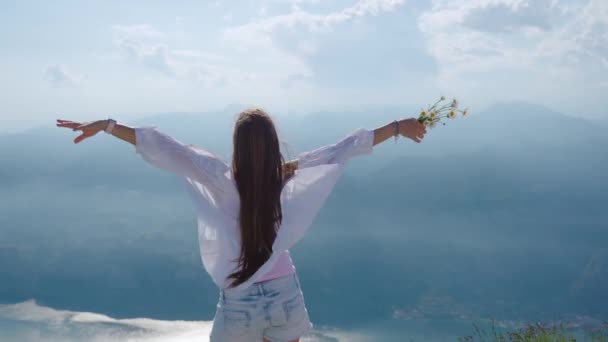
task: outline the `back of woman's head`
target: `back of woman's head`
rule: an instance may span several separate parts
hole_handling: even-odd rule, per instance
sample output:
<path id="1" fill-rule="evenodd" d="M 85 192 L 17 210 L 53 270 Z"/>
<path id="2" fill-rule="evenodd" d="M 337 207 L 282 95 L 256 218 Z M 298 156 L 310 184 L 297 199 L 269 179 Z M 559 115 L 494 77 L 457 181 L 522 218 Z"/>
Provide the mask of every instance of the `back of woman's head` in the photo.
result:
<path id="1" fill-rule="evenodd" d="M 239 218 L 241 238 L 241 247 L 238 270 L 229 276 L 233 280 L 232 285 L 236 286 L 250 278 L 268 259 L 272 252 L 272 245 L 276 236 L 276 232 L 282 220 L 282 212 L 280 202 L 280 195 L 284 182 L 283 165 L 284 161 L 280 151 L 279 140 L 272 120 L 268 114 L 261 109 L 253 108 L 240 113 L 235 124 L 233 136 L 233 149 L 232 170 L 240 198 Z"/>

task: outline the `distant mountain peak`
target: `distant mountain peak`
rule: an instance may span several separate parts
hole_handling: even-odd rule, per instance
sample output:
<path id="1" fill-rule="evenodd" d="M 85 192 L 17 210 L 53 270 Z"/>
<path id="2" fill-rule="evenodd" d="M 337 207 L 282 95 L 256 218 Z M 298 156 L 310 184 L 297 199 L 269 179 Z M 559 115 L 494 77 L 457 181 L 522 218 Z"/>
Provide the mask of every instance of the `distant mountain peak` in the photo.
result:
<path id="1" fill-rule="evenodd" d="M 530 102 L 520 101 L 511 101 L 507 102 L 498 102 L 492 105 L 483 111 L 483 113 L 492 113 L 491 115 L 521 115 L 532 116 L 530 115 L 539 116 L 537 115 L 554 117 L 561 116 L 563 117 L 568 115 L 550 108 L 543 105 Z"/>

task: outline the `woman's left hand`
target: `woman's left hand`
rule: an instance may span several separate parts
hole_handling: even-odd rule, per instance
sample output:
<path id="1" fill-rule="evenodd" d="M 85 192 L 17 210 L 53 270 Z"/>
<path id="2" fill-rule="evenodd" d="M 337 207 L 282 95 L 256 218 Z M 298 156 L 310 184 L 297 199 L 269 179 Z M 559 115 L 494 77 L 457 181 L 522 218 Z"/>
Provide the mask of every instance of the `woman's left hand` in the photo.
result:
<path id="1" fill-rule="evenodd" d="M 409 138 L 415 142 L 420 143 L 424 137 L 426 130 L 425 126 L 422 123 L 418 122 L 416 118 L 410 118 L 399 121 L 399 126 L 400 134 L 405 137 Z"/>

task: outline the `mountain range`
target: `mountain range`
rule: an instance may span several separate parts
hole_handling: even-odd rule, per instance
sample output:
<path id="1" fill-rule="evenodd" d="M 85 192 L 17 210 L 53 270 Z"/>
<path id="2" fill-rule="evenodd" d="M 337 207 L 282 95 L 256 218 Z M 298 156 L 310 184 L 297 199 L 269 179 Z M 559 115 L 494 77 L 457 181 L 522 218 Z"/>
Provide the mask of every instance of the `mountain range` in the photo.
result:
<path id="1" fill-rule="evenodd" d="M 382 320 L 499 318 L 531 320 L 581 314 L 608 318 L 608 308 L 598 299 L 608 296 L 608 212 L 604 207 L 608 200 L 608 137 L 605 123 L 572 117 L 530 103 L 501 103 L 466 118 L 457 118 L 429 131 L 420 145 L 403 138 L 376 146 L 373 155 L 354 158 L 303 241 L 292 250 L 313 320 L 323 325 L 354 326 Z M 55 128 L 51 120 L 48 125 L 21 133 L 0 136 L 0 269 L 0 303 L 13 303 L 31 299 L 52 307 L 104 313 L 116 317 L 150 317 L 164 319 L 211 319 L 217 299 L 217 290 L 200 266 L 194 212 L 177 178 L 147 165 L 127 143 L 101 135 L 74 146 L 72 132 Z M 276 122 L 288 156 L 334 142 L 358 127 L 374 128 L 416 111 L 409 108 L 344 113 L 322 112 L 294 117 L 276 116 Z M 198 145 L 230 161 L 231 131 L 236 109 L 198 114 L 166 113 L 128 124 L 155 126 L 184 142 Z"/>

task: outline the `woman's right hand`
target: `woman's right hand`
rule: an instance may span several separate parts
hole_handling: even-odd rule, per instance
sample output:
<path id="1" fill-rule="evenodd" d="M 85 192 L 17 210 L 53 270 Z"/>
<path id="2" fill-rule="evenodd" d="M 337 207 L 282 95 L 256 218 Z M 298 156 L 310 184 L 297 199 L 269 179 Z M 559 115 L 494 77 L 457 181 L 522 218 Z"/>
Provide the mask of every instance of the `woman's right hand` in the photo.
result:
<path id="1" fill-rule="evenodd" d="M 74 131 L 82 130 L 82 134 L 74 139 L 74 143 L 78 143 L 85 139 L 93 136 L 100 131 L 105 130 L 108 124 L 108 120 L 101 120 L 82 123 L 65 120 L 57 119 L 57 127 L 71 128 Z"/>
<path id="2" fill-rule="evenodd" d="M 422 123 L 418 122 L 416 118 L 410 118 L 408 119 L 404 119 L 399 121 L 399 133 L 403 136 L 409 138 L 418 143 L 422 141 L 426 132 L 426 127 Z"/>

